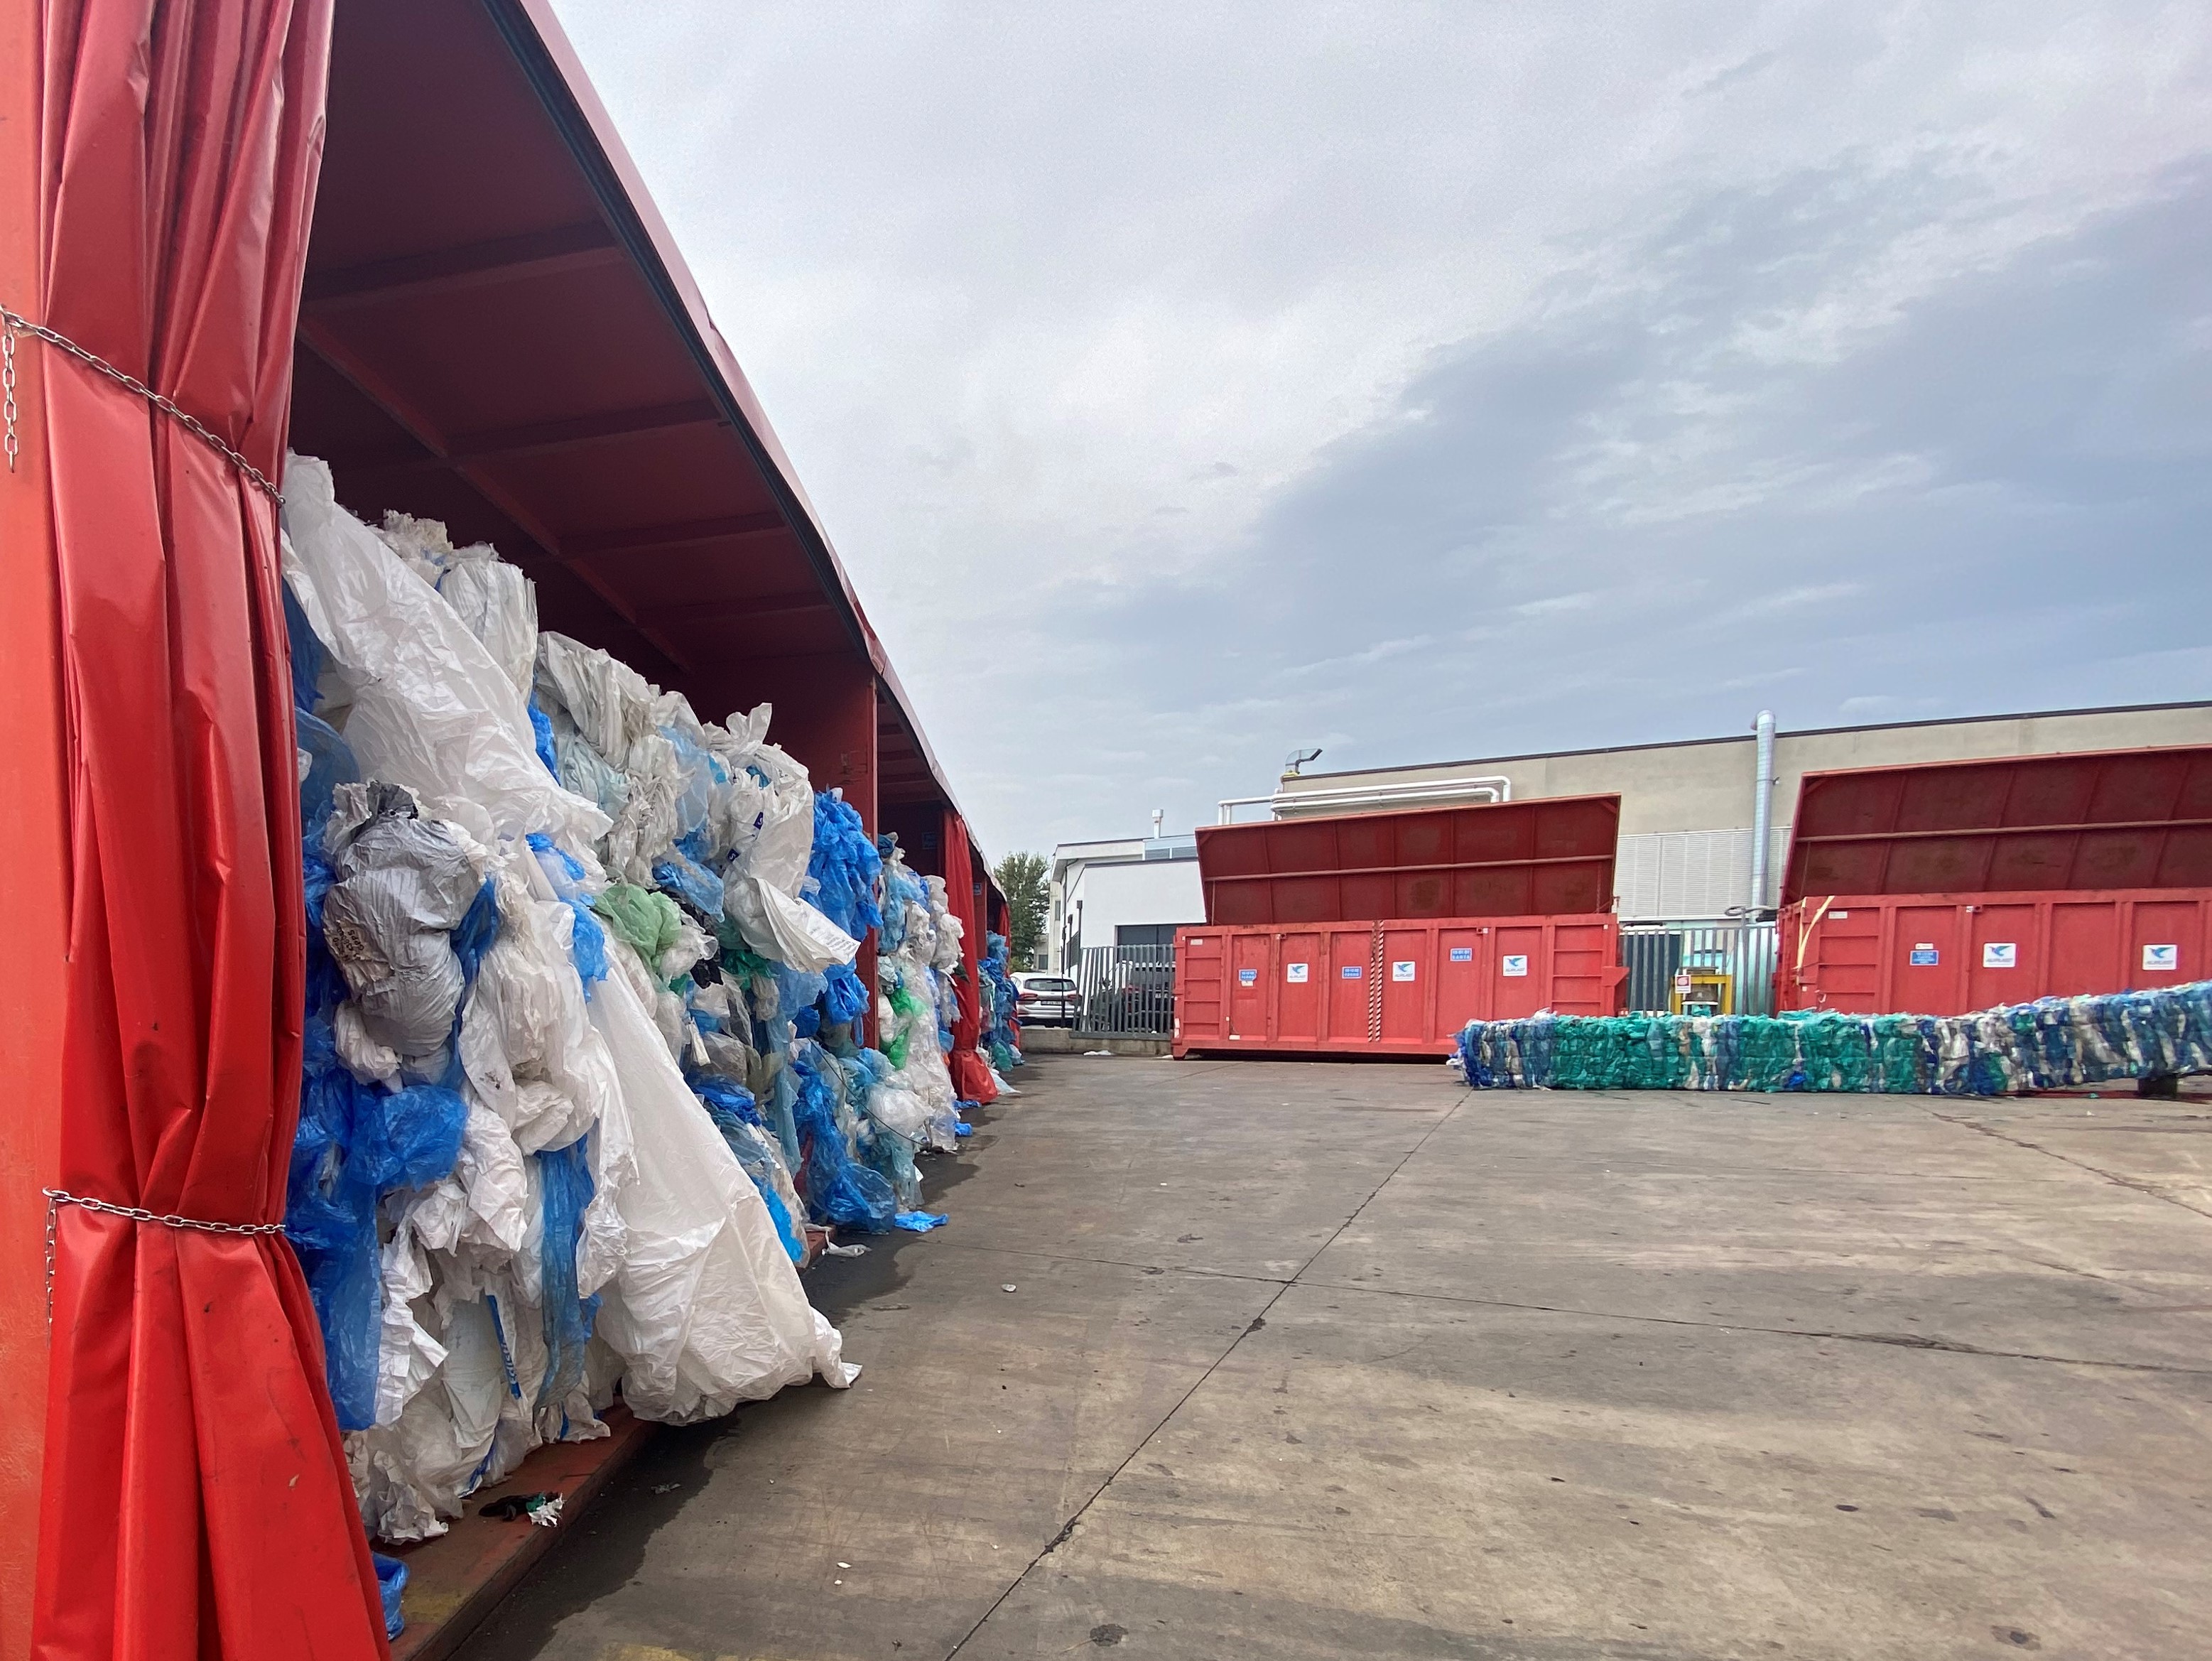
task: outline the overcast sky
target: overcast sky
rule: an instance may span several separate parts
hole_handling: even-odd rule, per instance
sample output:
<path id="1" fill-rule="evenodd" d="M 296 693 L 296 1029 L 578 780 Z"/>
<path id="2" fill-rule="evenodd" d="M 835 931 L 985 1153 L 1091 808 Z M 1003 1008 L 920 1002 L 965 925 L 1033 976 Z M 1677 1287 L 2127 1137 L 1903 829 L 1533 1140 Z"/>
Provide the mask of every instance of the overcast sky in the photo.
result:
<path id="1" fill-rule="evenodd" d="M 1263 794 L 1293 747 L 1324 747 L 1316 770 L 1735 733 L 1771 706 L 1784 727 L 2212 697 L 2212 7 L 2046 3 L 1583 5 L 929 5 L 558 0 L 558 10 L 798 467 L 987 849 L 1006 849 L 1211 822 L 1218 797 Z"/>

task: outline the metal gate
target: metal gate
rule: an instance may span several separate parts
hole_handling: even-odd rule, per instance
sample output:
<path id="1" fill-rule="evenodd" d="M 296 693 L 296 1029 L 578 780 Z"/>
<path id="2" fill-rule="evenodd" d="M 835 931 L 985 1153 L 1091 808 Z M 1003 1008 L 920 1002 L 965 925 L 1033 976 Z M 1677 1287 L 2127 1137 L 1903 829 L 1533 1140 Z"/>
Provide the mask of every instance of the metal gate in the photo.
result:
<path id="1" fill-rule="evenodd" d="M 1773 922 L 1738 920 L 1687 920 L 1621 925 L 1622 962 L 1629 972 L 1625 989 L 1626 1008 L 1632 1012 L 1665 1012 L 1668 1007 L 1674 977 L 1683 970 L 1728 975 L 1732 987 L 1731 1013 L 1766 1015 L 1773 1013 L 1773 980 L 1777 962 L 1777 933 Z"/>
<path id="2" fill-rule="evenodd" d="M 1076 1030 L 1079 1035 L 1168 1037 L 1174 1030 L 1175 946 L 1156 946 L 1083 947 L 1073 970 L 1077 987 Z"/>

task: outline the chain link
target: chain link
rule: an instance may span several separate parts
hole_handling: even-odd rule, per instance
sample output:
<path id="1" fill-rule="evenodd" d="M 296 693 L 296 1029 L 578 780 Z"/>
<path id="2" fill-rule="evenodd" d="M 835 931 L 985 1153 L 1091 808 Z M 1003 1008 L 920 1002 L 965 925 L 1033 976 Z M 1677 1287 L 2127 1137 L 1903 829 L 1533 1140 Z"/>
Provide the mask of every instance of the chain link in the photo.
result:
<path id="1" fill-rule="evenodd" d="M 17 376 L 15 354 L 17 331 L 10 313 L 6 322 L 0 324 L 0 418 L 4 418 L 4 440 L 0 441 L 4 449 L 8 469 L 11 473 L 16 471 L 20 446 L 16 392 Z"/>
<path id="2" fill-rule="evenodd" d="M 4 354 L 4 362 L 0 362 L 0 378 L 4 378 L 4 447 L 9 471 L 15 471 L 20 447 L 15 388 L 15 345 L 17 334 L 27 334 L 57 348 L 149 402 L 153 407 L 179 422 L 190 433 L 231 462 L 258 490 L 281 508 L 284 499 L 276 485 L 246 459 L 172 399 L 52 329 L 33 322 L 0 305 L 0 354 Z"/>
<path id="3" fill-rule="evenodd" d="M 215 1233 L 246 1236 L 271 1235 L 283 1232 L 283 1223 L 244 1223 L 192 1219 L 173 1214 L 156 1214 L 142 1208 L 120 1206 L 90 1197 L 78 1196 L 57 1188 L 41 1190 L 48 1202 L 45 1232 L 46 1315 L 49 1329 L 52 1320 L 53 1288 L 57 1262 L 57 1218 L 60 1207 L 69 1205 L 143 1224 Z"/>
<path id="4" fill-rule="evenodd" d="M 1370 1043 L 1380 1043 L 1382 1036 L 1383 995 L 1382 973 L 1385 963 L 1385 938 L 1382 924 L 1378 922 L 1374 924 L 1371 942 L 1368 1003 L 1369 1037 Z"/>

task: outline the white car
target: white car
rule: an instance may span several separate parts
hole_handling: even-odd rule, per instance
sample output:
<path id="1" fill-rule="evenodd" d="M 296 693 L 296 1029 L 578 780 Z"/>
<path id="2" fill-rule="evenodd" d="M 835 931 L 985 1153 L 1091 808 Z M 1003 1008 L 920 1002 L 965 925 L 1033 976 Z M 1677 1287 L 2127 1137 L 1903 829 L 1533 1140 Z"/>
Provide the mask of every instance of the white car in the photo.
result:
<path id="1" fill-rule="evenodd" d="M 1077 1007 L 1077 987 L 1072 977 L 1053 972 L 1018 972 L 1012 977 L 1018 989 L 1018 1019 L 1024 1025 L 1073 1025 Z"/>

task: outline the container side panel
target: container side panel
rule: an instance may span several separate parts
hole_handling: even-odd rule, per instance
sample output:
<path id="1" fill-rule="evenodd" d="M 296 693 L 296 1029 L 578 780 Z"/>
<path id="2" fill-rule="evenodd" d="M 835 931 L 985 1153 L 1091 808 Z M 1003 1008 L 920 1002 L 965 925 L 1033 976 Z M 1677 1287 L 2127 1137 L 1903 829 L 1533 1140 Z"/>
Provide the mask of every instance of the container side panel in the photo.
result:
<path id="1" fill-rule="evenodd" d="M 1370 972 L 1371 936 L 1366 929 L 1337 929 L 1328 933 L 1329 960 L 1327 1039 L 1336 1045 L 1359 1045 L 1368 1041 L 1369 976 Z"/>
<path id="2" fill-rule="evenodd" d="M 1550 1007 L 1560 1013 L 1601 1015 L 1612 1013 L 1611 990 L 1616 978 L 1619 949 L 1617 925 L 1611 922 L 1582 922 L 1554 919 L 1545 926 L 1549 937 Z"/>
<path id="3" fill-rule="evenodd" d="M 2173 986 L 2206 977 L 2206 919 L 2212 904 L 2203 898 L 2139 901 L 2132 905 L 2114 984 L 2130 989 Z"/>
<path id="4" fill-rule="evenodd" d="M 2033 995 L 2065 996 L 2109 990 L 2126 985 L 2119 939 L 2121 904 L 2105 899 L 2058 900 L 2052 902 L 2050 916 L 2049 961 Z"/>
<path id="5" fill-rule="evenodd" d="M 1385 932 L 1382 980 L 1382 1040 L 1387 1043 L 1418 1044 L 1428 1037 L 1426 1013 L 1433 967 L 1431 958 L 1436 936 L 1435 929 L 1393 929 Z"/>
<path id="6" fill-rule="evenodd" d="M 1973 912 L 1968 933 L 1967 982 L 1969 1010 L 2030 1000 L 2035 996 L 2045 967 L 2041 960 L 2039 908 L 2032 904 L 2012 903 L 1981 905 Z"/>
<path id="7" fill-rule="evenodd" d="M 1222 983 L 1224 958 L 1224 934 L 1210 930 L 1200 934 L 1178 935 L 1176 955 L 1176 998 L 1179 1039 L 1185 1043 L 1220 1037 L 1224 1032 L 1224 1001 Z"/>
<path id="8" fill-rule="evenodd" d="M 1888 932 L 1889 963 L 1877 986 L 1869 986 L 1868 1003 L 1847 1007 L 1863 1013 L 1954 1013 L 1965 974 L 1962 925 L 1965 915 L 1958 904 L 1899 904 L 1893 909 L 1894 925 Z M 1876 902 L 1867 908 L 1871 916 L 1881 908 Z"/>
<path id="9" fill-rule="evenodd" d="M 1270 968 L 1273 935 L 1267 931 L 1237 932 L 1228 936 L 1228 960 L 1231 971 L 1228 990 L 1229 1037 L 1242 1040 L 1264 1040 L 1271 1037 L 1267 1018 L 1271 988 Z"/>
<path id="10" fill-rule="evenodd" d="M 1321 1018 L 1328 964 L 1323 936 L 1316 933 L 1286 933 L 1280 936 L 1278 953 L 1277 1035 L 1282 1042 L 1305 1044 L 1316 1043 L 1322 1034 Z"/>
<path id="11" fill-rule="evenodd" d="M 1484 927 L 1445 927 L 1438 929 L 1436 970 L 1438 1031 L 1447 1035 L 1457 1032 L 1470 1019 L 1487 1018 L 1489 985 L 1493 963 L 1491 931 Z"/>

